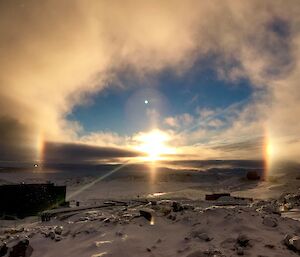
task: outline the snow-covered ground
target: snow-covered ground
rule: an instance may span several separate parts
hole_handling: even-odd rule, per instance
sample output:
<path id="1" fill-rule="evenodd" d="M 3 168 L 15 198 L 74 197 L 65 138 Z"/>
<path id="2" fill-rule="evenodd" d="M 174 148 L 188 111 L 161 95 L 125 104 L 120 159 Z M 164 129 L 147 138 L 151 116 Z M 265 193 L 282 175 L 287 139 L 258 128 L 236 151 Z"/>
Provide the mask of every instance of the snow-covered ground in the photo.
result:
<path id="1" fill-rule="evenodd" d="M 287 205 L 280 195 L 288 191 L 298 192 L 299 180 L 295 179 L 289 183 L 283 179 L 271 182 L 263 181 L 247 181 L 243 177 L 211 174 L 211 176 L 201 174 L 179 177 L 171 177 L 154 180 L 130 177 L 101 180 L 94 184 L 98 176 L 70 176 L 21 173 L 22 174 L 1 173 L 0 178 L 4 183 L 13 182 L 41 182 L 49 180 L 67 185 L 67 194 L 69 198 L 80 202 L 81 206 L 98 206 L 109 200 L 120 200 L 116 205 L 79 211 L 75 208 L 72 212 L 55 215 L 49 222 L 41 222 L 38 217 L 30 217 L 23 220 L 5 221 L 0 221 L 0 236 L 1 242 L 6 244 L 7 250 L 6 256 L 15 256 L 16 248 L 25 250 L 26 256 L 38 257 L 71 256 L 89 257 L 112 256 L 116 257 L 169 256 L 197 257 L 202 256 L 267 256 L 272 257 L 297 256 L 300 243 L 294 236 L 300 235 L 300 222 L 291 218 L 287 211 L 282 216 L 279 210 L 281 208 L 286 211 L 300 205 L 294 198 Z M 235 196 L 254 197 L 254 201 L 245 205 L 227 205 L 225 201 L 214 202 L 204 201 L 205 193 L 230 191 Z M 152 217 L 149 221 L 144 217 L 146 212 Z M 5 247 L 3 243 L 0 249 L 0 257 L 2 248 L 5 253 Z"/>

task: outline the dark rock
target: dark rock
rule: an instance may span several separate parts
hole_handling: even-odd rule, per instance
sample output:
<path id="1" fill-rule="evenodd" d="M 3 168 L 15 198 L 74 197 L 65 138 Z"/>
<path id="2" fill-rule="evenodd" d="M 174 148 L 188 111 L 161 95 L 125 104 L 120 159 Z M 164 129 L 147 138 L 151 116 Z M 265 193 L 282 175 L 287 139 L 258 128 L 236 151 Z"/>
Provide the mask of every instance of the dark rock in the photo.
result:
<path id="1" fill-rule="evenodd" d="M 57 226 L 56 228 L 55 226 L 54 233 L 56 233 L 54 234 L 61 235 L 63 231 L 63 227 L 61 226 Z"/>
<path id="2" fill-rule="evenodd" d="M 48 237 L 50 237 L 53 241 L 55 238 L 55 234 L 52 230 L 50 233 L 49 231 Z"/>
<path id="3" fill-rule="evenodd" d="M 55 241 L 58 242 L 62 240 L 62 237 L 60 235 L 56 235 L 55 237 Z"/>
<path id="4" fill-rule="evenodd" d="M 152 206 L 156 206 L 157 205 L 157 201 L 152 200 L 151 202 L 150 200 L 150 202 Z"/>
<path id="5" fill-rule="evenodd" d="M 284 203 L 286 203 L 293 207 L 298 206 L 300 206 L 300 194 L 288 194 L 284 196 Z"/>
<path id="6" fill-rule="evenodd" d="M 175 202 L 175 200 L 172 205 L 172 207 L 174 212 L 178 212 L 183 210 L 183 208 L 179 202 Z"/>
<path id="7" fill-rule="evenodd" d="M 168 219 L 170 219 L 174 221 L 176 220 L 176 215 L 174 215 L 170 214 L 168 217 Z"/>
<path id="8" fill-rule="evenodd" d="M 266 244 L 265 247 L 270 249 L 274 249 L 276 247 L 274 245 L 270 244 Z"/>
<path id="9" fill-rule="evenodd" d="M 140 210 L 140 215 L 149 221 L 152 221 L 153 220 L 153 216 L 154 212 L 152 209 L 148 208 L 144 208 Z"/>
<path id="10" fill-rule="evenodd" d="M 238 246 L 243 247 L 247 247 L 249 244 L 249 238 L 245 235 L 239 235 L 237 239 L 237 242 Z"/>
<path id="11" fill-rule="evenodd" d="M 0 257 L 4 256 L 4 254 L 5 256 L 8 250 L 8 248 L 6 244 L 7 243 L 0 243 Z"/>
<path id="12" fill-rule="evenodd" d="M 230 196 L 230 193 L 218 193 L 214 194 L 208 194 L 205 196 L 205 200 L 212 201 L 217 200 L 221 197 L 226 196 Z"/>
<path id="13" fill-rule="evenodd" d="M 298 252 L 300 251 L 300 237 L 298 236 L 286 236 L 284 240 L 285 244 L 291 249 Z"/>
<path id="14" fill-rule="evenodd" d="M 286 246 L 290 247 L 290 243 L 289 240 L 294 236 L 289 234 L 288 234 L 286 235 L 285 236 L 285 237 L 283 241 L 283 242 Z"/>
<path id="15" fill-rule="evenodd" d="M 199 250 L 194 252 L 186 256 L 187 257 L 225 257 L 225 255 L 224 255 L 218 250 L 209 250 L 203 251 Z"/>
<path id="16" fill-rule="evenodd" d="M 13 245 L 11 252 L 10 251 L 9 257 L 28 257 L 32 255 L 33 249 L 29 244 L 29 240 L 28 239 L 24 239 L 20 241 L 14 246 Z"/>

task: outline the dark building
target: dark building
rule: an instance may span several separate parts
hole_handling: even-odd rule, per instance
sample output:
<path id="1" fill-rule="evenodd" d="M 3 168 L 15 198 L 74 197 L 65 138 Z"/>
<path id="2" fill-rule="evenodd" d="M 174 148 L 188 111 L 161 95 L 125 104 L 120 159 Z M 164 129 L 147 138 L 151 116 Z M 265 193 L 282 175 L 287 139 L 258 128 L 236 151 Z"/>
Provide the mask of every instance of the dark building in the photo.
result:
<path id="1" fill-rule="evenodd" d="M 66 190 L 66 186 L 56 186 L 52 183 L 48 183 L 46 184 L 26 184 L 8 185 L 4 185 L 0 186 L 0 215 L 3 218 L 14 218 L 12 217 L 23 218 L 29 216 L 35 215 L 42 211 L 60 206 L 65 204 Z"/>

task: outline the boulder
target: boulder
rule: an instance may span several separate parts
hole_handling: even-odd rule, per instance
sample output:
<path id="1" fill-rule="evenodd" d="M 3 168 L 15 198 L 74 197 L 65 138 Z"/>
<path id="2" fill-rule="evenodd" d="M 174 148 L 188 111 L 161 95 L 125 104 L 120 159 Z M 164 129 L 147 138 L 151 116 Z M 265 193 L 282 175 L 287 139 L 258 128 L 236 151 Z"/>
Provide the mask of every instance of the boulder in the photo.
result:
<path id="1" fill-rule="evenodd" d="M 30 245 L 28 239 L 24 239 L 20 241 L 14 246 L 13 245 L 11 252 L 9 253 L 9 257 L 28 257 L 32 255 L 33 249 Z"/>

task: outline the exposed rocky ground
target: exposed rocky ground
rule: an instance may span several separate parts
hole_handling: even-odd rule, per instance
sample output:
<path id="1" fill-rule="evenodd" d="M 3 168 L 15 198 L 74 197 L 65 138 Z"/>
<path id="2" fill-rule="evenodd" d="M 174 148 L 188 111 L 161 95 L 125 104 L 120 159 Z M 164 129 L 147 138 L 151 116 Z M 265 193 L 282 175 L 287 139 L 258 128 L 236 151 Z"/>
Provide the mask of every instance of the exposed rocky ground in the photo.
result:
<path id="1" fill-rule="evenodd" d="M 31 218 L 20 221 L 8 221 L 2 224 L 0 242 L 0 256 L 8 256 L 12 257 L 27 256 L 37 257 L 44 256 L 87 256 L 91 257 L 110 256 L 118 257 L 123 256 L 178 256 L 191 257 L 222 256 L 266 256 L 273 257 L 298 256 L 300 251 L 300 222 L 288 217 L 291 210 L 295 210 L 300 204 L 300 194 L 288 194 L 276 200 L 256 201 L 247 203 L 236 201 L 227 197 L 216 201 L 166 200 L 149 201 L 145 200 L 139 200 L 119 202 L 109 202 L 103 203 L 106 207 L 78 211 L 75 207 L 72 212 L 62 213 L 57 213 L 47 222 L 42 222 L 35 218 Z"/>

